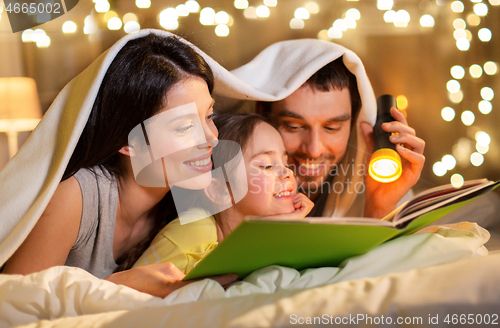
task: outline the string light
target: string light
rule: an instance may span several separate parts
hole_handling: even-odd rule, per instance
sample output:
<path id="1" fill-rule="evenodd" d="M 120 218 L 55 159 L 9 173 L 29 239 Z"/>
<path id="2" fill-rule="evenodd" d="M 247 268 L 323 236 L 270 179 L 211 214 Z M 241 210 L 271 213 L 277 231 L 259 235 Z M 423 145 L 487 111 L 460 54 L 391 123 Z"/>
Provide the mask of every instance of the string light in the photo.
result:
<path id="1" fill-rule="evenodd" d="M 457 93 L 460 89 L 460 83 L 458 81 L 454 80 L 451 80 L 447 82 L 447 90 L 451 93 Z"/>
<path id="2" fill-rule="evenodd" d="M 480 24 L 481 20 L 481 18 L 475 14 L 473 13 L 472 13 L 468 15 L 466 19 L 467 19 L 467 23 L 472 26 L 478 26 Z"/>
<path id="3" fill-rule="evenodd" d="M 111 17 L 107 23 L 107 26 L 109 30 L 117 30 L 121 29 L 122 26 L 122 22 L 120 18 L 116 17 Z"/>
<path id="4" fill-rule="evenodd" d="M 270 11 L 268 7 L 264 5 L 261 5 L 256 8 L 256 13 L 257 17 L 265 18 L 270 16 Z"/>
<path id="5" fill-rule="evenodd" d="M 483 114 L 487 115 L 488 114 L 492 111 L 492 106 L 491 102 L 486 100 L 481 100 L 478 105 L 479 111 Z"/>
<path id="6" fill-rule="evenodd" d="M 244 15 L 246 18 L 253 19 L 257 18 L 256 12 L 256 8 L 252 6 L 248 6 L 244 11 Z"/>
<path id="7" fill-rule="evenodd" d="M 470 160 L 472 164 L 472 165 L 477 166 L 475 167 L 482 165 L 484 161 L 484 157 L 481 153 L 477 152 L 475 152 L 470 156 Z"/>
<path id="8" fill-rule="evenodd" d="M 124 24 L 124 31 L 127 33 L 134 33 L 140 30 L 140 25 L 138 22 L 134 21 L 129 21 Z"/>
<path id="9" fill-rule="evenodd" d="M 455 168 L 457 162 L 455 158 L 451 155 L 447 154 L 448 155 L 443 156 L 442 161 L 443 164 L 447 170 L 451 170 Z"/>
<path id="10" fill-rule="evenodd" d="M 189 10 L 185 4 L 180 4 L 175 8 L 176 12 L 177 10 L 178 16 L 185 17 L 189 16 Z"/>
<path id="11" fill-rule="evenodd" d="M 487 75 L 493 75 L 497 73 L 497 65 L 495 62 L 489 61 L 484 64 L 484 70 Z"/>
<path id="12" fill-rule="evenodd" d="M 431 15 L 425 14 L 427 15 L 423 15 L 420 19 L 420 23 L 422 27 L 433 27 L 435 23 L 434 20 L 434 19 Z"/>
<path id="13" fill-rule="evenodd" d="M 214 9 L 210 7 L 205 7 L 200 11 L 200 15 L 199 20 L 202 25 L 214 25 L 215 23 L 215 14 L 216 16 Z"/>
<path id="14" fill-rule="evenodd" d="M 228 26 L 224 24 L 220 24 L 216 26 L 215 30 L 215 34 L 220 37 L 224 37 L 228 36 L 228 35 L 230 31 Z"/>
<path id="15" fill-rule="evenodd" d="M 319 7 L 319 6 L 316 2 L 312 1 L 305 4 L 307 5 L 304 6 L 308 11 L 311 14 L 315 14 L 319 13 L 320 8 Z"/>
<path id="16" fill-rule="evenodd" d="M 460 13 L 464 11 L 464 4 L 460 1 L 455 1 L 451 3 L 451 7 L 452 11 L 456 13 Z"/>
<path id="17" fill-rule="evenodd" d="M 463 99 L 463 93 L 460 89 L 458 92 L 454 93 L 449 93 L 449 97 L 450 101 L 451 101 L 456 104 L 461 102 Z"/>
<path id="18" fill-rule="evenodd" d="M 215 16 L 215 23 L 219 25 L 222 24 L 226 25 L 227 24 L 229 23 L 229 15 L 227 12 L 223 11 L 219 11 Z"/>
<path id="19" fill-rule="evenodd" d="M 402 9 L 396 12 L 396 18 L 394 22 L 394 25 L 397 27 L 406 27 L 410 21 L 410 16 L 408 12 L 406 10 Z"/>
<path id="20" fill-rule="evenodd" d="M 302 19 L 296 18 L 292 18 L 290 22 L 290 28 L 293 29 L 303 29 L 305 25 L 304 21 Z"/>
<path id="21" fill-rule="evenodd" d="M 396 13 L 394 10 L 390 10 L 385 12 L 383 18 L 384 16 L 384 21 L 387 23 L 393 23 L 396 19 L 397 14 Z"/>
<path id="22" fill-rule="evenodd" d="M 473 124 L 475 120 L 475 117 L 472 111 L 467 110 L 463 112 L 461 116 L 462 123 L 466 126 L 469 126 Z"/>
<path id="23" fill-rule="evenodd" d="M 453 120 L 455 116 L 455 112 L 453 108 L 449 107 L 446 107 L 442 109 L 441 114 L 442 118 L 446 121 L 449 122 Z"/>
<path id="24" fill-rule="evenodd" d="M 481 96 L 484 100 L 491 101 L 493 99 L 494 95 L 494 91 L 489 87 L 483 87 L 480 92 Z"/>
<path id="25" fill-rule="evenodd" d="M 439 162 L 434 163 L 433 168 L 432 166 L 433 171 L 436 176 L 440 177 L 445 175 L 447 171 L 446 167 L 442 162 L 438 161 Z"/>
<path id="26" fill-rule="evenodd" d="M 454 65 L 450 70 L 450 72 L 453 78 L 458 79 L 462 79 L 465 75 L 465 71 L 463 67 L 458 65 Z"/>
<path id="27" fill-rule="evenodd" d="M 135 3 L 138 8 L 143 9 L 150 8 L 151 5 L 151 1 L 149 0 L 136 0 Z"/>
<path id="28" fill-rule="evenodd" d="M 77 28 L 77 25 L 72 21 L 67 21 L 62 25 L 62 29 L 63 33 L 72 33 L 76 32 Z"/>
<path id="29" fill-rule="evenodd" d="M 467 51 L 469 49 L 470 45 L 469 39 L 468 41 L 467 38 L 459 38 L 456 42 L 456 44 L 457 48 L 461 51 Z"/>
<path id="30" fill-rule="evenodd" d="M 27 30 L 24 30 L 21 36 L 22 36 L 22 42 L 25 43 L 34 42 L 33 39 L 33 30 L 29 29 L 25 29 Z"/>
<path id="31" fill-rule="evenodd" d="M 277 5 L 277 0 L 264 0 L 264 5 L 268 7 L 276 7 Z"/>
<path id="32" fill-rule="evenodd" d="M 249 7 L 249 4 L 247 0 L 235 0 L 234 3 L 235 8 L 243 10 Z"/>
<path id="33" fill-rule="evenodd" d="M 189 0 L 185 2 L 186 7 L 190 13 L 197 13 L 200 9 L 200 7 L 197 1 L 195 0 Z"/>
<path id="34" fill-rule="evenodd" d="M 470 75 L 474 78 L 478 78 L 482 76 L 482 67 L 480 65 L 474 64 L 470 66 L 469 71 Z"/>
<path id="35" fill-rule="evenodd" d="M 360 18 L 360 11 L 355 8 L 350 8 L 346 13 L 346 17 L 350 17 L 354 19 L 355 20 L 359 20 Z"/>
<path id="36" fill-rule="evenodd" d="M 377 8 L 380 10 L 391 10 L 393 6 L 394 2 L 393 0 L 377 0 Z"/>
<path id="37" fill-rule="evenodd" d="M 342 30 L 339 29 L 335 27 L 331 27 L 328 31 L 328 36 L 333 39 L 340 39 L 342 36 Z"/>
<path id="38" fill-rule="evenodd" d="M 458 174 L 453 174 L 450 179 L 450 181 L 453 186 L 453 187 L 458 188 L 462 187 L 464 183 L 464 179 L 462 175 Z"/>
<path id="39" fill-rule="evenodd" d="M 488 12 L 488 7 L 483 3 L 478 3 L 476 4 L 475 4 L 473 9 L 475 14 L 479 16 L 486 16 Z"/>
<path id="40" fill-rule="evenodd" d="M 294 13 L 294 17 L 300 19 L 304 20 L 305 19 L 309 19 L 310 15 L 309 11 L 305 8 L 304 7 L 300 7 L 296 9 Z"/>
<path id="41" fill-rule="evenodd" d="M 481 28 L 478 32 L 478 36 L 481 41 L 484 42 L 488 42 L 490 41 L 492 37 L 492 33 L 490 29 L 486 28 Z"/>

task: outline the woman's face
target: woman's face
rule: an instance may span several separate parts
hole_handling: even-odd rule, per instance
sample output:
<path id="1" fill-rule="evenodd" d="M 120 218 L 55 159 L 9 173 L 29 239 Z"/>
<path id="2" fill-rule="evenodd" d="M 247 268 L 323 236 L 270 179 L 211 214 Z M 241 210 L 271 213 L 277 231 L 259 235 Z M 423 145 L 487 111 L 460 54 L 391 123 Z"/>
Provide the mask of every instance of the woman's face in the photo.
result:
<path id="1" fill-rule="evenodd" d="M 234 205 L 241 214 L 248 215 L 264 216 L 291 213 L 294 211 L 293 202 L 293 196 L 296 192 L 296 182 L 293 173 L 287 166 L 287 156 L 282 138 L 277 130 L 267 123 L 261 122 L 255 128 L 252 135 L 243 152 L 248 184 L 248 192 L 242 200 Z"/>
<path id="2" fill-rule="evenodd" d="M 147 152 L 144 153 L 150 164 L 153 157 L 154 164 L 147 168 L 149 180 L 163 180 L 156 182 L 189 189 L 202 189 L 210 184 L 212 163 L 211 158 L 212 149 L 217 143 L 218 132 L 212 120 L 214 101 L 209 92 L 207 84 L 201 77 L 188 77 L 175 85 L 169 90 L 166 96 L 166 106 L 157 114 L 144 122 L 144 129 L 146 133 Z M 137 128 L 138 134 L 142 133 L 141 127 Z M 143 185 L 139 180 L 139 184 Z"/>

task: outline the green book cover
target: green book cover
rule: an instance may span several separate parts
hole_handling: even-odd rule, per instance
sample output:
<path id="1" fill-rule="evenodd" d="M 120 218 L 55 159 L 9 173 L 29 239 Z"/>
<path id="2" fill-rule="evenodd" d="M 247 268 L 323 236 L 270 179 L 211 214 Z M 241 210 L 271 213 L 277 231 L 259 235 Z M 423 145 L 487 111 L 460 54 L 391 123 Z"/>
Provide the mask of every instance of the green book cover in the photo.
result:
<path id="1" fill-rule="evenodd" d="M 480 195 L 495 188 L 499 183 L 487 182 L 473 184 L 472 182 L 459 194 L 455 188 L 445 190 L 453 190 L 453 196 L 432 205 L 429 210 L 422 208 L 408 215 L 411 220 L 404 217 L 394 222 L 389 220 L 416 201 L 429 201 L 433 194 L 428 192 L 417 196 L 394 212 L 385 220 L 365 218 L 346 218 L 342 219 L 320 218 L 310 218 L 299 220 L 268 220 L 264 218 L 248 218 L 228 236 L 187 274 L 184 280 L 192 279 L 228 273 L 237 273 L 241 279 L 256 270 L 271 265 L 279 265 L 294 268 L 298 270 L 329 266 L 338 266 L 341 262 L 350 257 L 363 254 L 380 244 L 396 237 L 412 233 L 428 225 L 464 205 Z M 442 195 L 444 188 L 440 187 L 436 193 Z"/>

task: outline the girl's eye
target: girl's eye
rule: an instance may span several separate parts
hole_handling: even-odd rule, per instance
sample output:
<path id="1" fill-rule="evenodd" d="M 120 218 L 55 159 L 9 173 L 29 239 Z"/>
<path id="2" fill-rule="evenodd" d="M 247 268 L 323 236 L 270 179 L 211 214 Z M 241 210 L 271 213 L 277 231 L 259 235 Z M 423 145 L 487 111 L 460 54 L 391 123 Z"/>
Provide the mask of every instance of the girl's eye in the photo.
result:
<path id="1" fill-rule="evenodd" d="M 183 127 L 176 129 L 177 134 L 178 133 L 183 133 L 188 132 L 192 127 L 193 129 L 193 125 L 191 124 L 188 126 Z"/>
<path id="2" fill-rule="evenodd" d="M 206 120 L 213 120 L 214 116 L 215 118 L 215 113 L 213 113 L 209 115 L 206 117 Z"/>
<path id="3" fill-rule="evenodd" d="M 260 167 L 266 170 L 268 170 L 272 169 L 273 166 L 271 165 L 264 165 L 266 166 L 262 166 Z"/>

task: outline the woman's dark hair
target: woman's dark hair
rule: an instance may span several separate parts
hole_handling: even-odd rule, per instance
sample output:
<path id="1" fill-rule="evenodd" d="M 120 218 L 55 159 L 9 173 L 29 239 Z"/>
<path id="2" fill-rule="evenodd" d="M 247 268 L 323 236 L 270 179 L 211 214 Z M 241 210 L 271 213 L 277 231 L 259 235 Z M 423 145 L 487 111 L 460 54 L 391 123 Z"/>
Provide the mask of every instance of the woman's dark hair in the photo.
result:
<path id="1" fill-rule="evenodd" d="M 67 179 L 83 168 L 99 167 L 113 176 L 120 176 L 123 172 L 121 165 L 119 150 L 128 144 L 128 135 L 133 128 L 154 115 L 169 102 L 166 95 L 173 86 L 189 76 L 196 76 L 205 80 L 211 94 L 214 83 L 213 74 L 208 64 L 191 46 L 183 42 L 176 36 L 165 37 L 149 34 L 148 36 L 128 41 L 115 57 L 105 74 L 87 122 L 63 176 L 63 180 Z M 177 216 L 171 193 L 168 193 L 154 210 L 156 217 L 154 226 L 148 237 L 119 260 L 120 265 L 117 271 L 130 268 L 147 247 L 160 229 Z"/>

